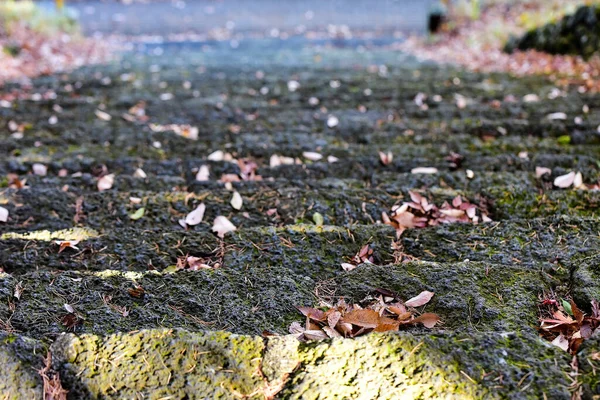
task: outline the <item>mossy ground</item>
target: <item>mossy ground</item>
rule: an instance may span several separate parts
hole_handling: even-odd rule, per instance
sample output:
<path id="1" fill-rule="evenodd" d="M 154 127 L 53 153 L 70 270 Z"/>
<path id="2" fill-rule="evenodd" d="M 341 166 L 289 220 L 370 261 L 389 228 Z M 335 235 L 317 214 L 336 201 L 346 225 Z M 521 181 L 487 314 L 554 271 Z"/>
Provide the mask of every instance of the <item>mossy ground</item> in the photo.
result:
<path id="1" fill-rule="evenodd" d="M 550 292 L 575 298 L 582 307 L 598 296 L 599 192 L 553 188 L 553 177 L 580 170 L 589 185 L 600 179 L 599 96 L 571 91 L 558 92 L 546 79 L 466 73 L 445 68 L 390 69 L 385 73 L 356 69 L 265 70 L 265 78 L 257 78 L 256 71 L 217 70 L 133 63 L 131 69 L 97 68 L 37 80 L 30 92 L 56 92 L 56 99 L 15 101 L 10 108 L 0 108 L 0 125 L 29 123 L 22 136 L 0 130 L 0 177 L 12 172 L 28 182 L 25 189 L 10 188 L 7 179 L 0 180 L 0 205 L 9 210 L 9 220 L 0 227 L 0 320 L 3 329 L 26 347 L 5 341 L 0 348 L 0 364 L 14 371 L 28 370 L 0 388 L 0 397 L 24 398 L 41 388 L 37 375 L 30 369 L 50 345 L 55 366 L 72 398 L 189 397 L 258 398 L 279 392 L 279 398 L 545 398 L 569 398 L 569 356 L 537 338 L 539 298 Z M 301 320 L 295 306 L 313 306 L 343 298 L 358 303 L 378 288 L 393 290 L 406 300 L 426 289 L 436 294 L 423 311 L 437 313 L 444 323 L 431 330 L 413 327 L 401 333 L 302 345 L 290 337 L 258 338 L 263 331 L 283 335 L 292 321 Z M 434 226 L 405 232 L 397 241 L 394 229 L 379 223 L 381 213 L 409 199 L 409 191 L 418 191 L 439 205 L 459 195 L 488 209 L 493 222 Z M 255 160 L 263 180 L 233 183 L 244 200 L 240 212 L 230 206 L 231 192 L 218 181 L 222 174 L 239 174 L 237 164 L 206 159 L 216 149 Z M 125 121 L 121 116 L 142 100 L 152 124 L 190 124 L 199 128 L 198 141 L 151 130 L 146 123 Z M 183 272 L 175 268 L 178 258 L 190 255 L 219 260 L 220 269 Z M 348 273 L 340 268 L 368 242 L 374 250 L 375 265 L 362 265 Z M 185 231 L 177 222 L 201 202 L 207 206 L 204 222 Z M 210 231 L 215 216 L 225 215 L 239 228 L 221 241 Z M 102 164 L 116 176 L 113 188 L 98 193 L 96 176 Z M 302 164 L 269 167 L 269 158 L 275 154 L 301 159 Z M 209 165 L 211 181 L 195 182 L 196 169 Z M 81 240 L 75 249 L 59 252 L 59 240 Z M 392 151 L 395 160 L 387 166 L 380 163 L 378 151 Z M 47 177 L 30 173 L 34 162 L 48 165 Z M 438 174 L 411 174 L 416 167 L 438 167 Z M 313 162 L 302 157 L 304 151 L 320 152 L 325 159 Z M 454 167 L 445 158 L 453 151 L 465 157 Z M 536 166 L 550 168 L 553 176 L 535 177 Z M 286 88 L 289 79 L 298 79 L 302 86 L 293 93 Z M 567 120 L 548 120 L 547 114 L 565 111 Z M 99 107 L 113 116 L 109 122 L 95 117 Z M 77 318 L 74 324 L 64 324 L 70 306 Z M 146 211 L 140 220 L 129 216 L 142 205 Z M 468 99 L 465 108 L 457 107 L 456 93 Z M 426 93 L 425 107 L 414 102 L 418 93 Z M 534 92 L 541 100 L 533 104 L 522 99 Z M 332 129 L 326 124 L 329 114 L 340 120 Z M 324 226 L 314 225 L 314 213 L 322 214 Z M 137 167 L 146 171 L 146 179 L 133 176 Z M 162 93 L 173 93 L 173 100 L 159 100 Z M 320 106 L 308 104 L 312 96 L 320 98 Z M 585 393 L 595 390 L 593 384 L 584 384 Z M 332 88 L 330 80 L 340 80 L 340 88 Z M 130 289 L 143 287 L 143 297 Z"/>

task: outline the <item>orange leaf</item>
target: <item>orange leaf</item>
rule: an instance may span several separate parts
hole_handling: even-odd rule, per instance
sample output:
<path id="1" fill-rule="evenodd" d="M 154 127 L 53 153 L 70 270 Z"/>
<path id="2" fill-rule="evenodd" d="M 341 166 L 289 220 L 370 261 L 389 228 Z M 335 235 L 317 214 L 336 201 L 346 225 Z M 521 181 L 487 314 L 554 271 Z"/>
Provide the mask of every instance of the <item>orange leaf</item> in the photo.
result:
<path id="1" fill-rule="evenodd" d="M 432 328 L 440 321 L 439 317 L 435 314 L 431 313 L 425 313 L 418 317 L 413 320 L 412 319 L 412 323 L 420 323 L 426 327 L 428 328 Z"/>
<path id="2" fill-rule="evenodd" d="M 584 316 L 583 312 L 579 309 L 573 300 L 570 300 L 570 304 L 571 306 L 572 312 L 578 324 L 581 324 L 583 320 Z"/>
<path id="3" fill-rule="evenodd" d="M 394 331 L 398 330 L 400 324 L 398 321 L 388 318 L 381 318 L 378 325 L 376 327 L 374 331 L 377 332 L 381 332 Z"/>

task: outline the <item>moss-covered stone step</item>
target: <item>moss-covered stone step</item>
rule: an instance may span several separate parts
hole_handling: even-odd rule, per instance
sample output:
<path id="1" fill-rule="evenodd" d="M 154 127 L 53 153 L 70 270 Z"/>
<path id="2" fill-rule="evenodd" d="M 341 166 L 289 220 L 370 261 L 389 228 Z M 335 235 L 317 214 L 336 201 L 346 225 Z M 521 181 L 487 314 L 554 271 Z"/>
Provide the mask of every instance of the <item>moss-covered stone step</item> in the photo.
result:
<path id="1" fill-rule="evenodd" d="M 512 189 L 507 189 L 499 187 L 491 187 L 482 191 L 482 195 L 493 202 L 492 213 L 497 220 L 516 218 L 532 218 L 557 215 L 577 216 L 595 218 L 599 217 L 600 191 L 564 190 L 539 191 Z"/>
<path id="2" fill-rule="evenodd" d="M 431 182 L 433 177 L 439 183 L 443 180 L 448 186 L 461 189 L 467 186 L 482 187 L 491 186 L 496 182 L 502 186 L 521 183 L 526 190 L 542 181 L 534 176 L 535 167 L 545 167 L 552 169 L 552 176 L 542 179 L 551 184 L 554 177 L 574 171 L 580 171 L 583 175 L 585 183 L 592 184 L 600 181 L 600 170 L 596 163 L 596 158 L 582 155 L 574 156 L 563 154 L 539 154 L 526 161 L 515 154 L 508 154 L 501 156 L 479 156 L 469 161 L 464 161 L 461 170 L 451 171 L 445 157 L 430 159 L 426 157 L 404 158 L 395 158 L 393 164 L 384 167 L 380 162 L 378 154 L 366 158 L 350 157 L 335 163 L 319 162 L 300 165 L 283 165 L 271 169 L 268 165 L 259 167 L 256 173 L 266 180 L 303 181 L 331 180 L 336 179 L 365 181 L 371 186 L 400 183 L 408 185 Z M 59 187 L 67 185 L 96 191 L 96 180 L 92 174 L 103 164 L 108 165 L 108 171 L 116 175 L 115 189 L 126 190 L 133 187 L 141 189 L 160 191 L 186 186 L 204 187 L 207 182 L 196 182 L 196 173 L 201 166 L 208 165 L 210 173 L 210 182 L 218 182 L 224 174 L 239 174 L 238 164 L 209 162 L 202 159 L 155 161 L 146 161 L 135 158 L 124 158 L 117 161 L 103 162 L 96 159 L 89 159 L 84 162 L 73 159 L 68 161 L 44 163 L 49 166 L 48 177 L 42 178 L 31 175 L 33 162 L 21 163 L 12 161 L 3 165 L 7 168 L 0 175 L 8 173 L 17 173 L 23 179 L 31 180 L 31 184 L 44 181 L 48 186 L 54 183 Z M 420 174 L 411 174 L 412 168 L 435 167 L 440 172 L 431 176 Z M 64 168 L 70 173 L 83 173 L 81 177 L 57 179 L 58 172 Z M 145 180 L 131 178 L 138 168 L 142 168 L 149 178 Z M 466 178 L 466 169 L 474 171 L 477 184 Z M 7 179 L 0 179 L 0 189 L 8 185 Z M 488 185 L 481 178 L 489 179 Z M 502 184 L 501 179 L 506 179 L 506 183 Z"/>
<path id="3" fill-rule="evenodd" d="M 600 245 L 600 221 L 594 218 L 554 217 L 504 221 L 478 225 L 454 224 L 405 231 L 394 249 L 391 244 L 397 239 L 394 230 L 386 225 L 358 225 L 347 227 L 304 225 L 291 225 L 279 228 L 273 227 L 249 228 L 228 234 L 222 244 L 213 233 L 156 228 L 152 229 L 121 228 L 107 229 L 101 233 L 88 228 L 78 228 L 55 231 L 36 231 L 24 233 L 6 233 L 0 236 L 0 268 L 14 276 L 40 269 L 94 271 L 111 270 L 144 272 L 150 270 L 162 271 L 172 269 L 183 256 L 205 257 L 219 262 L 224 268 L 266 264 L 286 267 L 301 265 L 304 271 L 314 277 L 328 278 L 342 273 L 340 264 L 349 261 L 367 242 L 374 251 L 375 263 L 382 264 L 411 259 L 439 262 L 459 262 L 465 260 L 508 265 L 516 264 L 524 268 L 542 269 L 551 275 L 565 278 L 580 265 L 580 261 L 593 256 Z M 61 252 L 56 240 L 79 240 L 78 249 Z"/>
<path id="4" fill-rule="evenodd" d="M 166 330 L 162 329 L 105 335 L 61 335 L 50 347 L 52 358 L 52 373 L 58 372 L 63 387 L 69 391 L 69 398 L 177 398 L 196 397 L 230 399 L 246 398 L 251 399 L 338 399 L 343 398 L 372 399 L 422 398 L 477 399 L 486 398 L 537 399 L 541 398 L 570 399 L 569 355 L 532 334 L 508 332 L 461 334 L 442 333 L 413 335 L 405 333 L 372 334 L 354 339 L 339 339 L 301 344 L 291 336 L 261 338 L 220 332 L 195 333 L 182 330 Z M 16 343 L 33 341 L 17 336 L 5 336 L 0 347 L 0 354 L 6 354 L 0 365 L 9 374 L 0 387 L 0 394 L 8 399 L 42 399 L 42 380 L 30 367 L 32 359 L 40 359 L 42 354 L 34 354 L 31 347 L 17 348 Z M 592 393 L 594 386 L 587 384 L 585 393 Z M 591 370 L 586 376 L 592 378 Z"/>
<path id="5" fill-rule="evenodd" d="M 578 368 L 576 377 L 577 379 L 576 385 L 577 391 L 585 399 L 592 399 L 597 398 L 600 394 L 600 382 L 598 374 L 598 369 L 600 366 L 600 336 L 596 332 L 592 337 L 583 343 L 577 355 L 577 366 Z"/>
<path id="6" fill-rule="evenodd" d="M 348 273 L 333 271 L 320 264 L 313 265 L 297 258 L 272 262 L 265 258 L 263 263 L 252 262 L 227 265 L 215 270 L 164 272 L 127 272 L 106 270 L 99 272 L 54 272 L 46 270 L 33 271 L 18 275 L 0 274 L 0 319 L 8 322 L 7 328 L 36 338 L 51 337 L 66 331 L 106 333 L 160 327 L 186 327 L 190 329 L 226 329 L 237 333 L 286 332 L 291 322 L 303 320 L 294 306 L 312 306 L 324 302 L 334 302 L 341 296 L 352 302 L 362 301 L 377 288 L 391 290 L 408 299 L 427 289 L 435 293 L 433 300 L 425 307 L 425 311 L 438 313 L 444 323 L 440 329 L 476 331 L 535 331 L 538 324 L 537 304 L 541 295 L 551 290 L 561 294 L 569 291 L 569 282 L 538 268 L 470 262 L 454 263 L 415 262 L 381 266 L 364 264 Z"/>
<path id="7" fill-rule="evenodd" d="M 391 245 L 396 236 L 394 229 L 386 225 L 343 227 L 304 225 L 293 225 L 280 228 L 269 227 L 259 228 L 250 228 L 229 233 L 222 243 L 213 233 L 176 231 L 161 228 L 147 229 L 128 228 L 107 230 L 101 234 L 90 229 L 80 228 L 58 231 L 38 231 L 21 234 L 9 233 L 0 236 L 0 268 L 14 276 L 40 269 L 96 271 L 111 270 L 144 272 L 149 270 L 172 271 L 177 264 L 178 258 L 188 256 L 208 258 L 225 268 L 242 269 L 249 267 L 259 267 L 263 265 L 291 269 L 305 274 L 315 279 L 327 279 L 342 273 L 341 263 L 348 262 L 366 244 L 370 244 L 374 252 L 373 256 L 376 263 L 385 264 L 394 262 L 394 251 Z M 54 240 L 79 240 L 78 247 L 80 251 L 74 250 L 59 252 L 60 248 Z"/>
<path id="8" fill-rule="evenodd" d="M 144 125 L 123 122 L 112 128 L 102 125 L 97 121 L 82 123 L 75 119 L 73 127 L 68 116 L 61 116 L 66 122 L 48 127 L 45 119 L 29 121 L 31 127 L 25 131 L 22 138 L 16 138 L 7 130 L 3 139 L 0 135 L 0 155 L 20 155 L 24 158 L 42 158 L 49 155 L 64 157 L 73 153 L 106 158 L 122 156 L 142 156 L 156 158 L 206 155 L 218 149 L 244 154 L 259 156 L 269 153 L 279 152 L 292 157 L 321 146 L 339 157 L 364 153 L 377 154 L 377 150 L 388 149 L 396 154 L 419 155 L 420 149 L 427 148 L 432 154 L 440 154 L 447 150 L 480 151 L 486 154 L 515 153 L 526 150 L 535 153 L 545 152 L 590 153 L 590 149 L 580 145 L 600 144 L 600 138 L 596 130 L 600 120 L 590 120 L 581 125 L 567 123 L 543 122 L 527 119 L 514 122 L 515 115 L 503 120 L 496 115 L 490 119 L 457 119 L 424 122 L 408 120 L 378 128 L 377 121 L 367 117 L 360 128 L 361 120 L 353 116 L 347 129 L 326 131 L 313 127 L 303 129 L 293 128 L 284 130 L 272 129 L 251 129 L 235 134 L 229 134 L 218 128 L 212 131 L 199 134 L 197 140 L 183 138 L 170 131 L 156 132 Z M 16 118 L 3 121 L 10 125 Z M 95 109 L 89 111 L 93 119 Z M 155 147 L 156 142 L 161 144 L 160 148 Z M 348 129 L 353 130 L 353 135 L 348 133 Z"/>
<path id="9" fill-rule="evenodd" d="M 185 192 L 160 193 L 136 191 L 128 192 L 105 191 L 100 193 L 84 194 L 56 189 L 34 187 L 17 191 L 10 189 L 1 194 L 2 201 L 9 211 L 10 219 L 0 227 L 0 232 L 68 229 L 76 223 L 102 231 L 127 226 L 143 229 L 150 229 L 158 226 L 164 229 L 184 229 L 177 223 L 202 202 L 207 206 L 203 224 L 194 226 L 194 230 L 209 231 L 216 216 L 221 215 L 229 217 L 232 223 L 239 228 L 262 226 L 277 226 L 301 223 L 314 223 L 314 213 L 322 214 L 325 225 L 344 226 L 358 224 L 375 224 L 380 218 L 383 211 L 388 212 L 393 205 L 409 200 L 408 189 L 397 194 L 378 189 L 354 189 L 344 188 L 324 189 L 287 188 L 263 190 L 250 187 L 238 189 L 243 199 L 243 210 L 237 211 L 229 204 L 233 193 L 224 189 L 216 190 L 205 190 L 192 194 Z M 496 187 L 483 190 L 479 193 L 448 189 L 433 189 L 422 192 L 439 206 L 460 194 L 476 204 L 484 203 L 490 206 L 490 216 L 495 220 L 542 217 L 558 215 L 597 217 L 597 210 L 600 199 L 600 191 L 564 190 L 543 191 L 517 187 Z M 130 217 L 141 207 L 145 209 L 143 217 L 135 220 Z M 139 204 L 132 202 L 131 197 L 138 199 Z"/>
<path id="10" fill-rule="evenodd" d="M 559 216 L 551 216 L 544 218 L 527 218 L 476 225 L 454 224 L 442 225 L 425 229 L 405 230 L 400 240 L 407 255 L 424 261 L 451 262 L 466 260 L 520 266 L 533 265 L 535 269 L 542 265 L 554 274 L 567 274 L 577 268 L 582 260 L 596 254 L 600 244 L 600 221 L 595 218 L 586 218 Z"/>

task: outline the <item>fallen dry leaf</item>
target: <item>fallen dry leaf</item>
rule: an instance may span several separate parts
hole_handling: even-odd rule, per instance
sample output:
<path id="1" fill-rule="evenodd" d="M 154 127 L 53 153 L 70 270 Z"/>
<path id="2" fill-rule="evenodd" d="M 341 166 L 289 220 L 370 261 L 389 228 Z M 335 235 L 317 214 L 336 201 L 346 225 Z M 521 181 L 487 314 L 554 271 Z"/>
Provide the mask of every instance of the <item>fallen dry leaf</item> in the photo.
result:
<path id="1" fill-rule="evenodd" d="M 376 328 L 379 323 L 380 317 L 379 313 L 373 310 L 369 309 L 358 309 L 350 312 L 342 317 L 343 322 L 366 328 Z"/>
<path id="2" fill-rule="evenodd" d="M 426 313 L 410 321 L 413 323 L 419 323 L 430 329 L 434 327 L 439 321 L 439 317 L 435 314 L 431 313 Z"/>
<path id="3" fill-rule="evenodd" d="M 417 296 L 412 298 L 405 302 L 405 305 L 411 307 L 418 307 L 427 304 L 431 299 L 434 296 L 434 292 L 424 291 L 417 295 Z"/>
<path id="4" fill-rule="evenodd" d="M 554 113 L 548 114 L 546 118 L 550 120 L 566 120 L 567 118 L 567 117 L 566 113 L 562 112 L 558 112 Z"/>
<path id="5" fill-rule="evenodd" d="M 585 315 L 578 307 L 573 300 L 568 301 L 564 300 L 558 301 L 552 297 L 541 300 L 540 311 L 550 317 L 540 318 L 540 331 L 541 335 L 558 347 L 573 354 L 576 354 L 583 341 L 591 337 L 600 328 L 600 308 L 595 300 L 592 300 L 591 315 Z"/>
<path id="6" fill-rule="evenodd" d="M 223 239 L 226 233 L 234 231 L 237 229 L 226 217 L 222 216 L 217 216 L 214 221 L 212 231 L 217 233 L 217 236 Z"/>
<path id="7" fill-rule="evenodd" d="M 58 240 L 54 241 L 54 243 L 59 245 L 59 249 L 58 253 L 60 253 L 69 248 L 76 250 L 79 250 L 79 248 L 75 246 L 81 241 L 77 240 L 69 240 L 63 241 Z"/>
<path id="8" fill-rule="evenodd" d="M 137 168 L 133 175 L 136 178 L 144 179 L 147 178 L 147 174 L 140 168 Z"/>
<path id="9" fill-rule="evenodd" d="M 219 162 L 224 160 L 224 152 L 220 150 L 217 150 L 209 155 L 207 158 L 208 160 L 216 162 Z"/>
<path id="10" fill-rule="evenodd" d="M 357 304 L 349 305 L 341 298 L 335 306 L 330 306 L 326 311 L 310 307 L 296 307 L 306 317 L 305 326 L 295 322 L 290 327 L 290 333 L 294 334 L 300 340 L 319 340 L 325 338 L 340 337 L 354 337 L 373 332 L 397 331 L 401 327 L 421 324 L 428 328 L 434 327 L 440 320 L 436 314 L 428 313 L 415 317 L 412 311 L 408 311 L 393 292 L 383 289 L 376 289 L 377 297 L 367 296 L 369 303 L 365 308 Z M 310 335 L 305 335 L 305 331 L 310 331 Z"/>
<path id="11" fill-rule="evenodd" d="M 358 266 L 353 264 L 347 263 L 341 263 L 341 266 L 344 271 L 351 271 L 357 267 Z"/>
<path id="12" fill-rule="evenodd" d="M 129 215 L 130 219 L 135 220 L 133 221 L 141 219 L 144 216 L 145 212 L 145 207 L 142 207 L 138 209 L 133 213 Z"/>
<path id="13" fill-rule="evenodd" d="M 585 185 L 583 183 L 583 177 L 581 173 L 582 172 L 577 172 L 574 179 L 573 183 L 573 187 L 577 189 L 586 189 Z"/>

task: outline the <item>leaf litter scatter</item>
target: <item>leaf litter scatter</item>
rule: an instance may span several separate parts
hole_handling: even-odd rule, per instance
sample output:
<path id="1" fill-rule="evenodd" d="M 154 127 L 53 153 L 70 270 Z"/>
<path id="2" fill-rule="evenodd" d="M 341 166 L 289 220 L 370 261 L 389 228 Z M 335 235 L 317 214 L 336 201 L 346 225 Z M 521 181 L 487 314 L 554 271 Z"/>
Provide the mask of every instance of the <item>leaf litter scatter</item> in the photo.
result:
<path id="1" fill-rule="evenodd" d="M 572 354 L 576 354 L 585 340 L 589 339 L 597 332 L 600 325 L 600 306 L 596 300 L 592 300 L 591 305 L 591 312 L 587 315 L 577 306 L 573 300 L 555 299 L 550 297 L 543 300 L 540 306 L 541 315 L 540 334 L 554 345 Z"/>
<path id="2" fill-rule="evenodd" d="M 342 297 L 335 305 L 328 307 L 324 310 L 318 308 L 304 307 L 296 307 L 306 318 L 304 325 L 294 321 L 288 330 L 300 340 L 316 340 L 340 337 L 356 337 L 372 332 L 379 332 L 396 331 L 411 326 L 419 324 L 427 328 L 432 328 L 441 321 L 435 313 L 417 313 L 416 308 L 426 305 L 435 294 L 425 290 L 415 297 L 404 302 L 394 293 L 384 289 L 378 289 L 375 295 L 366 299 L 360 304 L 347 304 Z"/>

